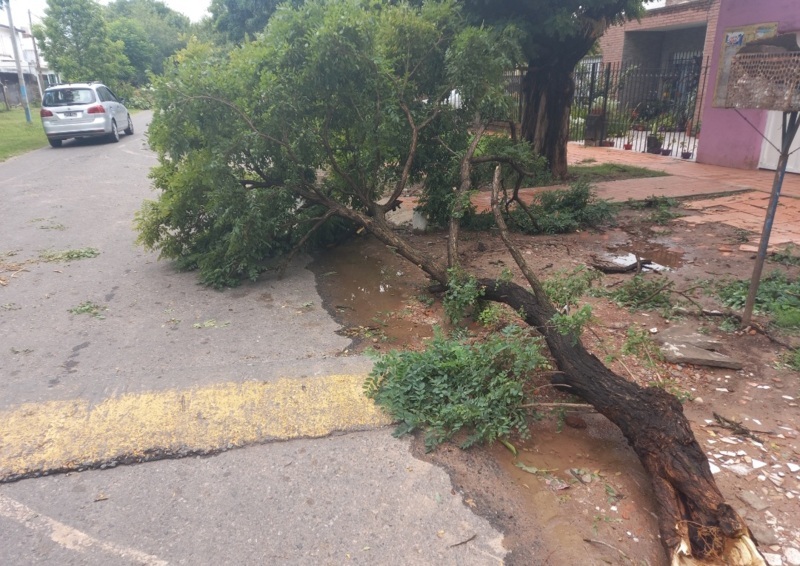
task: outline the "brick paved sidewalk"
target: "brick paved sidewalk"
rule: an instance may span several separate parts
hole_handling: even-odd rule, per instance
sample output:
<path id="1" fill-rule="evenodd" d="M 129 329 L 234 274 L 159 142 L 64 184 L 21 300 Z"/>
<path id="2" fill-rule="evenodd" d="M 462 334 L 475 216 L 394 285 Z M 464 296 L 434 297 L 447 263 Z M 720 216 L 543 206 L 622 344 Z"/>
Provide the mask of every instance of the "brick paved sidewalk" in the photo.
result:
<path id="1" fill-rule="evenodd" d="M 759 241 L 774 178 L 774 172 L 763 170 L 742 170 L 697 163 L 675 158 L 610 148 L 588 147 L 578 144 L 569 144 L 568 161 L 572 165 L 592 158 L 599 163 L 616 163 L 650 168 L 667 172 L 671 177 L 648 178 L 617 182 L 599 183 L 597 189 L 599 196 L 621 202 L 628 198 L 641 199 L 654 195 L 676 198 L 691 196 L 738 193 L 711 199 L 695 200 L 683 204 L 697 213 L 681 220 L 695 224 L 719 222 L 754 233 L 751 242 Z M 791 243 L 800 246 L 800 175 L 787 173 L 783 182 L 779 204 L 770 238 L 770 248 Z M 752 251 L 752 245 L 742 245 L 742 251 Z"/>

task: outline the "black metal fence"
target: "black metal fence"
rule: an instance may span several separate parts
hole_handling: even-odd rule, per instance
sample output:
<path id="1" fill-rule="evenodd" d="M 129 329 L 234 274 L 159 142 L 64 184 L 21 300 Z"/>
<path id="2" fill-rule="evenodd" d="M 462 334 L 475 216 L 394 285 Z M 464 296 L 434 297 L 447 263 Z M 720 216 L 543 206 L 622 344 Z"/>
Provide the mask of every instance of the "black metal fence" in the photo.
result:
<path id="1" fill-rule="evenodd" d="M 591 62 L 579 65 L 574 75 L 576 87 L 570 117 L 570 140 L 593 145 L 604 145 L 639 151 L 692 158 L 695 152 L 700 128 L 700 115 L 705 91 L 708 62 L 698 53 L 675 54 L 666 67 L 658 69 L 647 69 L 634 65 L 616 65 Z"/>

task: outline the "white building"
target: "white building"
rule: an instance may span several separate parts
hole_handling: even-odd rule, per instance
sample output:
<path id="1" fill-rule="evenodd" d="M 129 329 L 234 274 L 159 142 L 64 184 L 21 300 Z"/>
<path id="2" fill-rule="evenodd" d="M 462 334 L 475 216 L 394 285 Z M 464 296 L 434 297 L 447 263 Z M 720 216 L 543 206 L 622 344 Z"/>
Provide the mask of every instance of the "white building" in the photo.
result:
<path id="1" fill-rule="evenodd" d="M 24 76 L 29 100 L 40 100 L 43 89 L 57 81 L 57 76 L 49 68 L 47 64 L 40 56 L 39 61 L 41 65 L 41 83 L 37 72 L 36 57 L 34 49 L 34 38 L 27 30 L 15 26 L 18 43 L 20 51 L 22 71 Z M 11 29 L 8 25 L 0 23 L 0 99 L 5 94 L 7 104 L 12 105 L 20 105 L 19 83 L 13 46 Z M 4 100 L 0 100 L 1 105 Z"/>

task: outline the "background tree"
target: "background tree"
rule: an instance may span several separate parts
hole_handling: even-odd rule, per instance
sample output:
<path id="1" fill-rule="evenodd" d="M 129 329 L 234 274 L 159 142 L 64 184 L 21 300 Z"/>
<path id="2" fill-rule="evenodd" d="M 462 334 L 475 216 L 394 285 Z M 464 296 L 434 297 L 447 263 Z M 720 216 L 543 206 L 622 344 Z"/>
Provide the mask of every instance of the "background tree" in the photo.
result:
<path id="1" fill-rule="evenodd" d="M 125 53 L 134 69 L 133 83 L 139 85 L 147 83 L 147 74 L 151 72 L 157 74 L 162 74 L 165 60 L 186 46 L 186 39 L 192 27 L 188 17 L 171 9 L 159 0 L 115 0 L 105 7 L 104 15 L 109 24 L 109 34 L 112 40 L 123 41 Z"/>
<path id="2" fill-rule="evenodd" d="M 34 30 L 35 37 L 39 44 L 43 56 L 65 81 L 80 81 L 99 80 L 111 85 L 115 85 L 132 74 L 130 64 L 124 53 L 124 44 L 120 41 L 112 41 L 109 36 L 107 26 L 102 14 L 102 7 L 92 0 L 48 0 L 42 24 Z"/>
<path id="3" fill-rule="evenodd" d="M 212 22 L 217 32 L 226 40 L 237 44 L 243 42 L 246 37 L 251 37 L 264 30 L 269 19 L 279 4 L 287 1 L 295 6 L 301 4 L 304 0 L 212 0 L 209 10 L 212 15 Z"/>
<path id="4" fill-rule="evenodd" d="M 572 74 L 578 62 L 589 53 L 595 43 L 610 25 L 639 17 L 644 11 L 644 0 L 464 0 L 465 8 L 477 22 L 484 22 L 503 27 L 510 25 L 517 27 L 522 33 L 522 48 L 526 65 L 522 86 L 524 113 L 521 120 L 522 137 L 531 143 L 534 151 L 547 158 L 553 174 L 563 179 L 567 173 L 566 154 L 570 106 L 575 87 Z"/>
<path id="5" fill-rule="evenodd" d="M 491 120 L 507 114 L 509 102 L 502 79 L 503 72 L 520 57 L 511 36 L 464 25 L 455 0 L 425 3 L 419 8 L 358 0 L 310 0 L 298 9 L 276 11 L 262 37 L 227 52 L 209 45 L 191 43 L 156 86 L 157 105 L 150 131 L 150 142 L 158 153 L 159 165 L 151 173 L 160 196 L 145 203 L 137 217 L 141 243 L 188 268 L 198 268 L 205 283 L 220 285 L 234 283 L 242 276 L 257 277 L 268 258 L 289 258 L 315 235 L 325 237 L 343 225 L 364 228 L 443 285 L 454 289 L 469 277 L 458 265 L 458 218 L 466 208 L 475 170 L 502 164 L 524 176 L 532 154 L 527 143 L 482 136 Z M 662 541 L 674 564 L 764 565 L 745 524 L 717 489 L 706 457 L 675 398 L 660 388 L 643 388 L 613 373 L 584 348 L 576 331 L 561 332 L 553 321 L 557 313 L 529 266 L 509 240 L 498 202 L 501 169 L 498 165 L 493 180 L 495 218 L 510 252 L 527 278 L 530 289 L 503 277 L 473 281 L 486 299 L 507 304 L 543 336 L 559 368 L 555 384 L 568 386 L 621 428 L 650 475 L 658 505 Z M 456 190 L 448 204 L 451 216 L 447 264 L 407 242 L 386 218 L 410 183 L 429 183 L 433 178 Z M 453 88 L 461 92 L 463 105 L 456 109 L 446 101 Z M 436 160 L 424 159 L 431 151 L 444 149 Z"/>

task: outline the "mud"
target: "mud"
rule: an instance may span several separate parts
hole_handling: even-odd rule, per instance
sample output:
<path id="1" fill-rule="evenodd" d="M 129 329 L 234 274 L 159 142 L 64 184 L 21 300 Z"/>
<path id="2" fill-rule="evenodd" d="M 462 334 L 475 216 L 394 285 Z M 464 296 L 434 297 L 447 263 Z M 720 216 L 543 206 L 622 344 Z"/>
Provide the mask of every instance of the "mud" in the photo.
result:
<path id="1" fill-rule="evenodd" d="M 785 349 L 762 334 L 722 332 L 718 320 L 689 317 L 668 320 L 654 312 L 628 312 L 602 299 L 587 299 L 596 317 L 591 332 L 584 334 L 585 344 L 618 373 L 642 385 L 661 386 L 687 400 L 684 406 L 698 439 L 720 471 L 714 476 L 727 500 L 746 518 L 766 552 L 781 554 L 787 549 L 800 548 L 800 476 L 786 465 L 800 462 L 797 399 L 800 395 L 799 375 L 780 363 Z M 514 442 L 520 454 L 516 458 L 501 444 L 462 451 L 449 443 L 426 455 L 419 439 L 415 441 L 416 455 L 446 468 L 469 506 L 504 530 L 509 564 L 646 564 L 657 566 L 668 563 L 658 536 L 656 513 L 649 480 L 621 433 L 602 416 L 584 410 L 561 413 L 545 408 L 531 424 L 531 440 Z M 421 348 L 435 325 L 443 322 L 440 298 L 428 294 L 426 275 L 369 238 L 361 238 L 320 258 L 313 266 L 326 306 L 354 339 L 352 348 Z M 700 281 L 750 277 L 752 254 L 737 251 L 743 232 L 721 224 L 692 225 L 679 219 L 662 226 L 653 226 L 646 211 L 622 211 L 617 229 L 560 236 L 514 237 L 517 244 L 540 278 L 589 262 L 598 255 L 632 253 L 671 268 L 646 277 L 671 277 L 678 289 L 690 289 Z M 673 325 L 708 334 L 721 341 L 720 351 L 744 362 L 744 370 L 738 371 L 667 364 L 620 353 L 630 327 L 656 332 Z M 481 276 L 497 276 L 507 267 L 521 283 L 520 273 L 497 236 L 466 233 L 462 247 L 463 266 Z M 761 445 L 736 439 L 713 424 L 713 412 L 741 421 L 745 426 L 770 433 Z M 444 258 L 446 240 L 443 234 L 403 234 L 416 244 Z M 739 496 L 752 489 L 769 504 L 766 509 L 755 510 Z M 536 399 L 539 403 L 565 400 L 546 387 Z M 600 284 L 612 288 L 632 275 L 606 275 Z M 709 293 L 697 293 L 696 302 L 710 308 L 717 307 Z M 751 461 L 768 461 L 768 473 L 752 469 Z M 779 340 L 800 345 L 798 337 L 784 334 Z M 728 442 L 736 444 L 734 452 L 725 449 Z M 569 422 L 582 428 L 564 426 L 564 415 Z"/>

